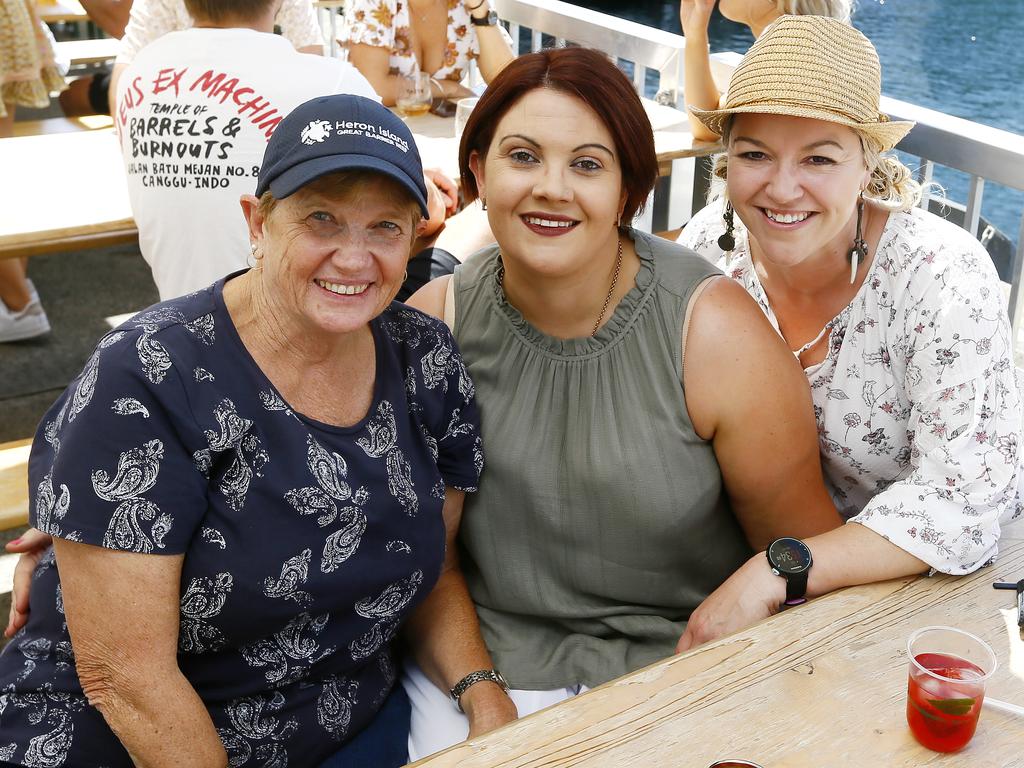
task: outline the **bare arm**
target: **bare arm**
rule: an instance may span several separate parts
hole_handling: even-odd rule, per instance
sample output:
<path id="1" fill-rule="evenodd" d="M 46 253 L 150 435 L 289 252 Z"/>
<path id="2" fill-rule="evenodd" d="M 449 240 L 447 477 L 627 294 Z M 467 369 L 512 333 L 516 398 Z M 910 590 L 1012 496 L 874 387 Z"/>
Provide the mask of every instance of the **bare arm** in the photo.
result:
<path id="1" fill-rule="evenodd" d="M 812 402 L 807 381 L 795 359 L 741 286 L 723 277 L 712 280 L 695 302 L 685 346 L 684 383 L 689 414 L 699 435 L 712 441 L 730 503 L 753 548 L 761 549 L 780 536 L 808 537 L 835 528 L 843 523 L 826 490 L 822 476 Z"/>
<path id="2" fill-rule="evenodd" d="M 58 539 L 53 543 L 61 579 L 65 611 L 81 686 L 90 703 L 97 708 L 140 768 L 227 766 L 227 757 L 206 708 L 177 665 L 177 644 L 179 625 L 180 580 L 183 556 L 158 556 L 108 550 L 100 547 Z"/>
<path id="3" fill-rule="evenodd" d="M 926 564 L 865 526 L 851 522 L 839 528 L 804 540 L 811 551 L 813 563 L 808 576 L 807 596 L 813 598 L 842 587 L 863 584 L 922 573 L 928 568 Z M 785 581 L 771 571 L 763 551 L 749 560 L 694 611 L 677 646 L 677 652 L 683 652 L 695 646 L 740 630 L 776 613 L 786 596 Z"/>
<path id="4" fill-rule="evenodd" d="M 407 623 L 406 632 L 418 663 L 428 678 L 445 693 L 465 676 L 473 671 L 493 668 L 493 663 L 482 638 L 477 615 L 459 565 L 457 539 L 465 493 L 446 487 L 444 510 L 444 518 L 446 529 L 446 554 L 442 572 L 432 592 Z M 470 686 L 460 699 L 469 720 L 471 737 L 484 733 L 517 718 L 515 704 L 495 682 L 483 681 Z"/>
<path id="5" fill-rule="evenodd" d="M 479 57 L 477 63 L 484 81 L 488 83 L 515 57 L 499 26 L 475 26 L 479 47 Z M 483 19 L 492 10 L 488 0 L 464 0 L 464 5 L 472 17 Z"/>
<path id="6" fill-rule="evenodd" d="M 81 4 L 93 22 L 99 26 L 106 34 L 118 39 L 123 36 L 129 17 L 132 4 L 132 0 L 81 0 Z"/>
<path id="7" fill-rule="evenodd" d="M 680 19 L 686 41 L 684 53 L 684 100 L 687 107 L 693 106 L 702 109 L 715 109 L 719 107 L 720 94 L 712 76 L 709 54 L 708 26 L 714 5 L 714 0 L 680 0 Z M 705 141 L 714 141 L 719 138 L 686 110 L 694 138 Z"/>

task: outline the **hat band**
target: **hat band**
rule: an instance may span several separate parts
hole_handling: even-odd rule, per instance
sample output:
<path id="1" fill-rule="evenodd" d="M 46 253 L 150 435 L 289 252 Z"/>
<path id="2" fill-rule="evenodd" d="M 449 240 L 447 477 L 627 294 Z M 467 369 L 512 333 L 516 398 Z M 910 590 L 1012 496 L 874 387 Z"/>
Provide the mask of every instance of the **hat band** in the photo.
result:
<path id="1" fill-rule="evenodd" d="M 759 107 L 772 107 L 774 112 L 788 107 L 803 110 L 810 110 L 835 116 L 837 122 L 853 125 L 871 126 L 880 123 L 889 121 L 888 116 L 875 112 L 876 119 L 868 119 L 845 112 L 840 111 L 823 104 L 788 99 L 784 100 L 773 98 L 749 101 L 743 103 L 729 104 L 721 111 L 727 113 L 740 109 L 747 111 L 755 111 Z"/>

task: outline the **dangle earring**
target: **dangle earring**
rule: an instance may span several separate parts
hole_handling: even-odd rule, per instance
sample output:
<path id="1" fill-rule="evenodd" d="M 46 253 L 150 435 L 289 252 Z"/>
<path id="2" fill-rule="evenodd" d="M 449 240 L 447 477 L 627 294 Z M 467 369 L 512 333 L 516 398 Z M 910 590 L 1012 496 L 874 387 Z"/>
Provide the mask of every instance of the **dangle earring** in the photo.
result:
<path id="1" fill-rule="evenodd" d="M 481 196 L 480 201 L 481 199 L 481 202 L 482 210 L 486 211 L 487 207 L 486 198 Z"/>
<path id="2" fill-rule="evenodd" d="M 731 202 L 727 202 L 723 216 L 724 221 L 726 225 L 726 230 L 717 240 L 718 245 L 724 252 L 732 251 L 735 247 L 734 226 L 734 211 Z"/>
<path id="3" fill-rule="evenodd" d="M 856 229 L 854 243 L 849 255 L 851 263 L 851 267 L 850 284 L 855 283 L 860 260 L 866 258 L 868 254 L 867 244 L 863 238 L 862 227 L 865 204 L 862 192 L 857 203 L 857 214 Z"/>

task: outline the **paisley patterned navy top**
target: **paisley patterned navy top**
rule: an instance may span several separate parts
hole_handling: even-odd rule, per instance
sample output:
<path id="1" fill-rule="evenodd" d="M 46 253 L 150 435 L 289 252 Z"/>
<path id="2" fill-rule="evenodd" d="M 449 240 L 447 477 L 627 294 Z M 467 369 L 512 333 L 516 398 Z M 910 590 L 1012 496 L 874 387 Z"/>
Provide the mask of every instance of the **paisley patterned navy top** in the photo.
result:
<path id="1" fill-rule="evenodd" d="M 403 619 L 428 594 L 439 574 L 444 554 L 443 498 L 445 485 L 474 491 L 483 464 L 473 386 L 444 324 L 396 302 L 372 322 L 378 371 L 372 405 L 363 421 L 346 429 L 313 421 L 291 410 L 243 347 L 223 302 L 221 281 L 206 290 L 148 308 L 102 339 L 83 371 L 45 416 L 29 459 L 33 524 L 55 536 L 124 551 L 185 555 L 181 585 L 179 666 L 206 704 L 233 766 L 315 765 L 371 719 L 394 681 L 390 642 Z M 63 610 L 60 580 L 51 550 L 40 563 L 32 584 L 30 621 L 0 656 L 0 759 L 26 766 L 131 766 L 127 753 L 81 692 Z"/>

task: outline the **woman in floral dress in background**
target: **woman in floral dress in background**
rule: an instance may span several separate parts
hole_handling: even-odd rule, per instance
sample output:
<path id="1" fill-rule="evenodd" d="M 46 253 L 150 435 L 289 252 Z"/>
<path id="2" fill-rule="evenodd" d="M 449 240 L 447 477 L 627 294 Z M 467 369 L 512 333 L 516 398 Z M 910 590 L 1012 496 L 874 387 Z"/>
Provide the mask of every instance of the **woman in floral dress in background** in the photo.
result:
<path id="1" fill-rule="evenodd" d="M 496 20 L 488 0 L 353 0 L 348 7 L 348 40 L 350 60 L 372 84 L 386 105 L 395 105 L 400 78 L 422 70 L 432 75 L 434 95 L 451 99 L 474 95 L 460 83 L 468 71 L 469 62 L 475 61 L 485 82 L 490 82 L 514 56 L 509 35 Z"/>

